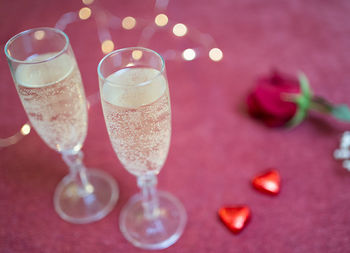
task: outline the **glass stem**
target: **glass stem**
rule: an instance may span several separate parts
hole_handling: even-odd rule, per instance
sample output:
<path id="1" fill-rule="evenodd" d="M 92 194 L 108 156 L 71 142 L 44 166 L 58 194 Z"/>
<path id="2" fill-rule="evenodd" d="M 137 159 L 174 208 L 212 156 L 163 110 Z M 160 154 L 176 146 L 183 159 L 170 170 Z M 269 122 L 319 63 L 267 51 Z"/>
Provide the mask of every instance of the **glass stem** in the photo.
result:
<path id="1" fill-rule="evenodd" d="M 141 189 L 142 199 L 142 204 L 144 212 L 144 216 L 148 219 L 153 219 L 157 216 L 158 208 L 158 202 L 156 186 L 157 184 L 157 179 L 156 175 L 142 175 L 137 178 L 137 184 L 140 189 Z"/>
<path id="2" fill-rule="evenodd" d="M 81 195 L 86 195 L 90 194 L 94 191 L 93 187 L 88 180 L 88 178 L 86 174 L 86 168 L 82 161 L 83 159 L 83 153 L 84 152 L 80 151 L 76 153 L 62 153 L 62 157 L 65 162 L 69 168 L 70 172 L 70 174 L 78 187 L 78 194 Z"/>

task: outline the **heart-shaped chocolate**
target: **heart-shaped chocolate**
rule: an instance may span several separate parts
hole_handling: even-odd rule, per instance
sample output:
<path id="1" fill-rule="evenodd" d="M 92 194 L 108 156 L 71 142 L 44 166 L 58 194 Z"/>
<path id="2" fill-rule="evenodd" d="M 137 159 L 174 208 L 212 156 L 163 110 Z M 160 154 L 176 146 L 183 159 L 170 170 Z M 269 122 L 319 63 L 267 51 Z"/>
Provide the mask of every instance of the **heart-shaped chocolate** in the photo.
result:
<path id="1" fill-rule="evenodd" d="M 279 173 L 275 170 L 271 170 L 269 171 L 264 173 L 256 176 L 253 180 L 252 183 L 255 188 L 260 191 L 266 193 L 274 195 L 278 194 L 280 190 L 280 177 Z"/>
<path id="2" fill-rule="evenodd" d="M 228 207 L 223 207 L 219 209 L 218 213 L 221 220 L 232 232 L 237 233 L 241 231 L 243 229 L 250 218 L 251 214 L 249 207 L 245 206 L 230 206 Z"/>

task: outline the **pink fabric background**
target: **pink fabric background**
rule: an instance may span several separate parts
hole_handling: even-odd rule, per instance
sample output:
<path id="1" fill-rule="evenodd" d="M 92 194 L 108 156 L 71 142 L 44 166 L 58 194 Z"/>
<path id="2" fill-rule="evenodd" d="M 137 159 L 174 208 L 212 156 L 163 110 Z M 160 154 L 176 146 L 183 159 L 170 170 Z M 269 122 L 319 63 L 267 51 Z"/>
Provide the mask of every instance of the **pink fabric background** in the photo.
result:
<path id="1" fill-rule="evenodd" d="M 171 192 L 181 200 L 187 211 L 189 219 L 185 232 L 178 242 L 163 252 L 199 252 L 350 252 L 350 174 L 341 169 L 341 164 L 332 158 L 333 150 L 337 148 L 341 134 L 349 125 L 313 114 L 306 122 L 292 130 L 266 128 L 246 115 L 244 108 L 245 97 L 258 77 L 275 68 L 293 75 L 300 70 L 307 74 L 316 93 L 334 102 L 350 104 L 350 2 L 346 0 L 327 1 L 235 0 L 199 1 L 171 0 L 166 13 L 173 22 L 182 22 L 191 27 L 212 35 L 224 54 L 224 59 L 216 64 L 208 59 L 206 49 L 188 37 L 176 38 L 170 33 L 171 27 L 157 34 L 147 46 L 161 53 L 168 49 L 201 48 L 200 57 L 192 62 L 170 60 L 166 62 L 173 109 L 173 134 L 169 157 L 159 177 L 159 188 Z M 59 155 L 43 143 L 34 131 L 17 144 L 0 150 L 0 253 L 25 252 L 142 252 L 124 239 L 118 227 L 118 216 L 123 205 L 137 190 L 135 178 L 126 172 L 117 160 L 107 135 L 99 102 L 91 108 L 88 135 L 83 149 L 87 166 L 103 169 L 115 177 L 119 184 L 121 194 L 116 208 L 103 220 L 87 225 L 72 225 L 60 219 L 54 210 L 52 198 L 56 185 L 68 171 Z M 54 26 L 63 13 L 79 10 L 84 5 L 78 0 L 47 1 L 1 0 L 0 5 L 0 43 L 2 48 L 10 37 L 23 30 L 40 26 Z M 65 31 L 69 36 L 81 70 L 87 95 L 94 95 L 98 90 L 97 65 L 102 56 L 95 21 L 90 19 L 69 25 Z M 26 120 L 12 81 L 4 54 L 1 52 L 0 118 L 0 138 L 14 133 Z M 152 0 L 94 0 L 118 17 L 132 16 L 152 21 L 155 15 Z M 218 221 L 217 212 L 221 205 L 247 204 L 252 210 L 252 219 L 243 232 L 235 236 Z M 252 188 L 250 182 L 254 175 L 270 167 L 278 169 L 282 178 L 281 193 L 275 197 L 263 195 Z M 136 45 L 140 37 L 140 28 L 129 31 L 118 29 L 111 31 L 117 48 Z"/>

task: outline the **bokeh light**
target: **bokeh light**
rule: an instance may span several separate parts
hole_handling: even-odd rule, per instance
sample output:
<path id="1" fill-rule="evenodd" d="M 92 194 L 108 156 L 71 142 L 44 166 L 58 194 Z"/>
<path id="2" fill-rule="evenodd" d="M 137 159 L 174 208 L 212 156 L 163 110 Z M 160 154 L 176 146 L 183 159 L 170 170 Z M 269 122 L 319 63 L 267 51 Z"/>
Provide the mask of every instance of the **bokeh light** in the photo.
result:
<path id="1" fill-rule="evenodd" d="M 222 60 L 223 56 L 223 55 L 222 51 L 218 48 L 212 48 L 209 52 L 209 56 L 211 60 L 215 61 L 219 61 Z"/>
<path id="2" fill-rule="evenodd" d="M 84 7 L 80 9 L 79 12 L 79 18 L 83 20 L 84 20 L 88 19 L 91 15 L 91 9 L 87 7 Z"/>
<path id="3" fill-rule="evenodd" d="M 183 59 L 187 60 L 185 61 L 190 61 L 194 59 L 195 59 L 196 55 L 196 53 L 193 49 L 189 48 L 189 49 L 184 50 L 182 54 Z"/>
<path id="4" fill-rule="evenodd" d="M 85 190 L 89 193 L 93 193 L 94 191 L 94 187 L 89 183 L 85 186 Z"/>
<path id="5" fill-rule="evenodd" d="M 134 60 L 140 60 L 141 59 L 143 54 L 141 50 L 135 50 L 132 52 L 132 56 Z"/>
<path id="6" fill-rule="evenodd" d="M 93 0 L 82 0 L 82 1 L 85 5 L 89 5 L 93 3 L 95 1 Z"/>
<path id="7" fill-rule="evenodd" d="M 114 50 L 114 44 L 112 40 L 106 40 L 102 42 L 101 49 L 104 54 L 110 53 L 110 52 Z"/>
<path id="8" fill-rule="evenodd" d="M 130 16 L 126 17 L 122 20 L 122 27 L 127 30 L 131 30 L 132 29 L 136 26 L 136 22 L 135 18 L 134 18 Z"/>
<path id="9" fill-rule="evenodd" d="M 39 31 L 34 32 L 34 38 L 37 40 L 42 40 L 45 36 L 45 31 L 41 30 L 37 30 Z"/>
<path id="10" fill-rule="evenodd" d="M 159 14 L 155 17 L 155 21 L 156 25 L 161 27 L 167 25 L 168 21 L 168 17 L 164 14 Z"/>
<path id="11" fill-rule="evenodd" d="M 27 135 L 29 134 L 31 130 L 31 126 L 27 123 L 23 125 L 20 131 L 22 135 Z"/>
<path id="12" fill-rule="evenodd" d="M 179 36 L 177 37 L 181 37 L 185 35 L 186 35 L 187 31 L 187 29 L 186 25 L 182 24 L 183 23 L 179 23 L 177 24 L 173 27 L 173 31 L 174 35 Z"/>

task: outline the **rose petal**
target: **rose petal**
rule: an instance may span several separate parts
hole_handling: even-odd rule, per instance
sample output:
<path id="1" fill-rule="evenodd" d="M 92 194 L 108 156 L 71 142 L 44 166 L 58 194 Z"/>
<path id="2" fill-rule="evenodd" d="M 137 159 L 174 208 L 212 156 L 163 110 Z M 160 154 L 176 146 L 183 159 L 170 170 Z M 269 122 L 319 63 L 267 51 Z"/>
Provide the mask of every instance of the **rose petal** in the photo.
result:
<path id="1" fill-rule="evenodd" d="M 261 108 L 259 104 L 254 95 L 255 94 L 249 94 L 246 101 L 248 109 L 248 113 L 252 115 L 253 116 L 257 116 L 262 113 Z"/>
<path id="2" fill-rule="evenodd" d="M 265 117 L 263 120 L 263 121 L 267 126 L 272 127 L 278 127 L 286 125 L 286 123 L 287 123 L 292 119 L 290 118 L 275 118 L 271 117 L 269 118 Z"/>
<path id="3" fill-rule="evenodd" d="M 258 80 L 257 84 L 254 90 L 248 95 L 247 100 L 248 111 L 250 115 L 263 121 L 266 125 L 271 126 L 280 126 L 286 124 L 295 114 L 297 110 L 297 106 L 295 103 L 283 100 L 283 95 L 288 94 L 300 94 L 300 87 L 298 81 L 294 79 L 283 76 L 276 72 L 269 77 Z"/>
<path id="4" fill-rule="evenodd" d="M 281 116 L 293 116 L 295 113 L 297 108 L 296 103 L 283 101 L 281 97 L 282 93 L 291 93 L 289 89 L 284 89 L 284 86 L 277 89 L 270 84 L 264 84 L 266 85 L 260 84 L 256 89 L 254 94 L 261 108 L 268 113 L 272 115 Z"/>

